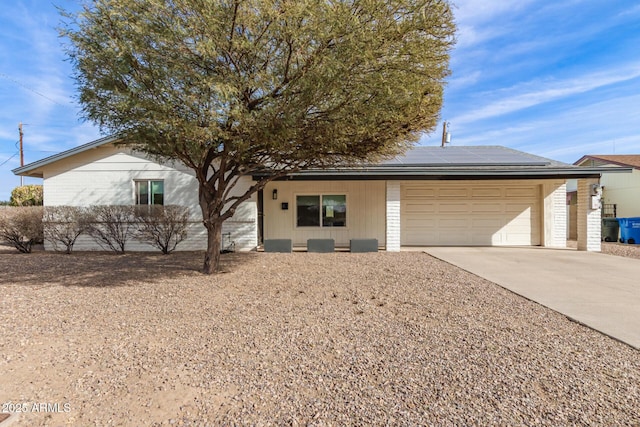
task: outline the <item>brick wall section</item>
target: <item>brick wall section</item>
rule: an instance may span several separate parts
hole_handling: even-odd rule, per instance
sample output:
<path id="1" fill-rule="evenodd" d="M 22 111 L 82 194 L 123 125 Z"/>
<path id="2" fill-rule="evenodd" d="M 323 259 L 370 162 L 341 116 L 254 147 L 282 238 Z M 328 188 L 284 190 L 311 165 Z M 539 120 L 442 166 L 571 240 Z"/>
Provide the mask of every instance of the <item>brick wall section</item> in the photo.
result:
<path id="1" fill-rule="evenodd" d="M 546 240 L 545 238 L 545 246 L 556 248 L 566 248 L 566 242 L 567 217 L 566 204 L 566 183 L 564 181 L 545 184 L 546 189 L 545 193 L 550 195 L 546 198 L 545 205 L 545 209 L 550 209 L 550 216 L 551 226 Z"/>
<path id="2" fill-rule="evenodd" d="M 392 252 L 396 252 L 400 251 L 400 186 L 400 181 L 387 181 L 386 186 L 386 251 Z"/>
<path id="3" fill-rule="evenodd" d="M 578 190 L 577 194 L 578 200 L 578 217 L 577 221 L 578 229 L 578 240 L 577 244 L 578 250 L 599 252 L 601 249 L 601 214 L 600 209 L 591 209 L 591 186 L 598 183 L 598 179 L 580 179 L 578 182 Z"/>

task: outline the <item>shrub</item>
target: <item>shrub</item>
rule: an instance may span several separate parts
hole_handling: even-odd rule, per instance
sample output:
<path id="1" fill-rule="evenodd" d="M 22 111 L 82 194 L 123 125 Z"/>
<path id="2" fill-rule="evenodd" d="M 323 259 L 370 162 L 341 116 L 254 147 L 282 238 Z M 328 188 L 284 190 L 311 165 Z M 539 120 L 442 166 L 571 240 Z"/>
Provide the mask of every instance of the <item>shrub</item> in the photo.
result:
<path id="1" fill-rule="evenodd" d="M 5 209 L 0 210 L 0 238 L 13 246 L 19 251 L 23 253 L 30 253 L 34 244 L 43 242 L 43 208 L 34 206 L 32 207 L 24 207 Z"/>
<path id="2" fill-rule="evenodd" d="M 58 251 L 61 244 L 67 254 L 71 254 L 75 243 L 80 234 L 86 230 L 85 209 L 80 207 L 68 206 L 47 206 L 44 210 L 44 236 L 46 240 L 52 243 L 54 250 Z"/>
<path id="3" fill-rule="evenodd" d="M 124 253 L 126 243 L 135 232 L 134 213 L 134 207 L 127 205 L 97 205 L 87 209 L 85 220 L 86 228 L 86 232 L 105 250 L 109 249 L 115 252 Z"/>
<path id="4" fill-rule="evenodd" d="M 163 254 L 168 254 L 175 250 L 176 246 L 187 237 L 187 230 L 189 214 L 188 208 L 182 206 L 172 205 L 165 206 L 158 206 L 138 207 L 136 214 L 136 220 L 138 223 L 138 230 L 136 234 L 136 238 L 141 241 L 149 244 L 161 250 Z"/>
<path id="5" fill-rule="evenodd" d="M 43 206 L 43 189 L 42 185 L 25 185 L 23 186 L 19 186 L 13 189 L 11 194 L 10 201 L 11 206 Z"/>

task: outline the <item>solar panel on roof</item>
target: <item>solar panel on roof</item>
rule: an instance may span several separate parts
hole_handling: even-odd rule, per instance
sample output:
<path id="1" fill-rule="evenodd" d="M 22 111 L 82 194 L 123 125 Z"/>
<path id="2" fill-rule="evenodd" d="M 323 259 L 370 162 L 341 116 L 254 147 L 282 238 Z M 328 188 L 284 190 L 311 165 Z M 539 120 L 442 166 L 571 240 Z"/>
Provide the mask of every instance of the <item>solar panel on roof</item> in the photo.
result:
<path id="1" fill-rule="evenodd" d="M 455 147 L 415 147 L 409 150 L 403 155 L 382 163 L 383 166 L 418 165 L 423 166 L 542 166 L 549 165 L 550 161 L 541 157 L 503 147 L 493 146 L 488 146 L 466 147 L 457 146 Z"/>

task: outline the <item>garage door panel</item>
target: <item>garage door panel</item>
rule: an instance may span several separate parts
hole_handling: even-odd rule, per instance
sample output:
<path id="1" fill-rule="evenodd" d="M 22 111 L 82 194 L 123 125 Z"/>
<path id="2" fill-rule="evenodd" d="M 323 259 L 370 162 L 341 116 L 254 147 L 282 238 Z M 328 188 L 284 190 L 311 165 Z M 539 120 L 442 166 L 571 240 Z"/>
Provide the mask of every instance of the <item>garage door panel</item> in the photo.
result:
<path id="1" fill-rule="evenodd" d="M 471 194 L 472 198 L 489 198 L 498 199 L 502 198 L 503 194 L 503 189 L 499 187 L 495 187 L 491 188 L 471 188 Z"/>
<path id="2" fill-rule="evenodd" d="M 436 189 L 432 188 L 414 187 L 407 187 L 404 193 L 403 197 L 406 199 L 410 199 L 415 198 L 420 199 L 429 198 L 433 198 L 437 196 Z"/>
<path id="3" fill-rule="evenodd" d="M 501 235 L 497 234 L 488 234 L 474 233 L 472 236 L 472 240 L 471 245 L 478 246 L 484 246 L 501 245 L 502 241 Z"/>
<path id="4" fill-rule="evenodd" d="M 453 229 L 449 230 L 440 230 L 439 237 L 439 241 L 449 242 L 445 244 L 452 245 L 467 245 L 469 241 L 469 237 L 470 237 L 468 232 L 462 232 L 458 230 Z"/>
<path id="5" fill-rule="evenodd" d="M 480 230 L 488 228 L 493 229 L 500 228 L 506 224 L 502 218 L 495 218 L 491 217 L 483 218 L 473 217 L 471 223 L 471 228 Z"/>
<path id="6" fill-rule="evenodd" d="M 494 202 L 490 203 L 484 202 L 479 202 L 471 204 L 471 212 L 475 214 L 497 214 L 501 213 L 504 209 L 503 204 L 499 202 Z"/>
<path id="7" fill-rule="evenodd" d="M 510 187 L 505 189 L 505 197 L 510 199 L 519 198 L 529 199 L 532 198 L 536 198 L 537 194 L 537 188 L 534 186 L 530 187 Z"/>
<path id="8" fill-rule="evenodd" d="M 458 218 L 452 217 L 454 218 L 448 217 L 450 218 L 440 218 L 438 221 L 438 225 L 440 228 L 455 229 L 466 229 L 470 227 L 471 218 L 467 218 L 463 217 Z"/>
<path id="9" fill-rule="evenodd" d="M 510 214 L 517 214 L 521 213 L 530 212 L 532 211 L 532 208 L 530 204 L 522 203 L 506 203 L 504 207 L 505 213 Z"/>
<path id="10" fill-rule="evenodd" d="M 530 217 L 529 215 L 524 213 L 517 216 L 509 217 L 504 218 L 506 219 L 505 224 L 511 226 L 525 226 L 529 229 L 532 225 L 531 215 Z"/>
<path id="11" fill-rule="evenodd" d="M 411 219 L 407 220 L 407 227 L 413 229 L 430 229 L 434 228 L 438 226 L 438 220 L 434 217 L 430 218 L 418 219 Z"/>
<path id="12" fill-rule="evenodd" d="M 419 234 L 415 234 L 413 235 L 407 236 L 405 245 L 423 245 L 425 240 L 428 241 L 436 241 L 440 238 L 437 232 L 433 229 L 423 231 Z"/>
<path id="13" fill-rule="evenodd" d="M 510 233 L 505 236 L 506 237 L 505 244 L 508 245 L 519 246 L 526 245 L 530 245 L 532 237 L 530 233 L 522 234 Z"/>
<path id="14" fill-rule="evenodd" d="M 437 204 L 434 202 L 426 201 L 422 202 L 412 201 L 406 203 L 405 211 L 409 213 L 424 214 L 431 212 L 437 212 Z"/>
<path id="15" fill-rule="evenodd" d="M 457 213 L 465 214 L 469 212 L 469 207 L 468 203 L 464 202 L 451 202 L 447 201 L 439 204 L 437 208 L 437 212 L 444 214 L 459 214 Z"/>
<path id="16" fill-rule="evenodd" d="M 458 187 L 442 184 L 426 184 L 422 186 L 414 185 L 401 187 L 401 245 L 475 245 L 479 246 L 500 245 L 540 245 L 540 230 L 539 185 L 492 186 L 472 185 Z"/>
<path id="17" fill-rule="evenodd" d="M 466 188 L 442 188 L 437 191 L 437 197 L 441 199 L 446 198 L 463 199 L 467 199 L 469 196 L 469 190 Z"/>

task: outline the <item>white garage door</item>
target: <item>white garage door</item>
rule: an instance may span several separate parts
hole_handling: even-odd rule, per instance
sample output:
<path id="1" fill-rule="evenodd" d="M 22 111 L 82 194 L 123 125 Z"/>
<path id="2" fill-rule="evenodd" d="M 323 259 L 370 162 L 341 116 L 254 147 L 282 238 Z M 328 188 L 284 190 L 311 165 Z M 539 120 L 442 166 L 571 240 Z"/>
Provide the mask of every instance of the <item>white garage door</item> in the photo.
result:
<path id="1" fill-rule="evenodd" d="M 540 187 L 535 184 L 507 184 L 503 183 L 485 184 L 454 182 L 456 183 L 425 183 L 405 184 L 401 186 L 401 245 L 416 246 L 459 245 L 463 246 L 540 245 Z"/>

